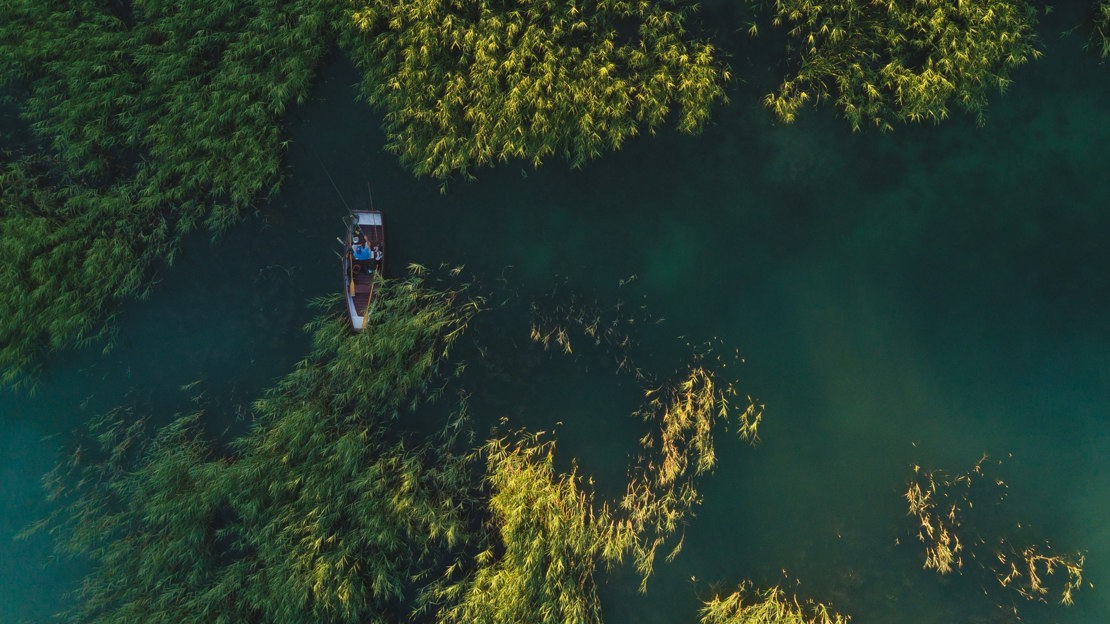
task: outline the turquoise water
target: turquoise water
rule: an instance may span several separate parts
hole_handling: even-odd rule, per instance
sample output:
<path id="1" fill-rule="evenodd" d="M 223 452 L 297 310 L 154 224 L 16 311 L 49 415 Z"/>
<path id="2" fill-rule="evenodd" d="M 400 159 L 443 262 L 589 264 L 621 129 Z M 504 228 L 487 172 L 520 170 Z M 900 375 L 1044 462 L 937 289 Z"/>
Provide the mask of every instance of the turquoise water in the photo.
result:
<path id="1" fill-rule="evenodd" d="M 289 180 L 278 199 L 214 244 L 191 238 L 150 299 L 124 306 L 115 350 L 65 353 L 54 359 L 36 395 L 0 394 L 0 485 L 4 506 L 0 535 L 11 535 L 47 510 L 37 484 L 68 433 L 94 414 L 123 403 L 162 420 L 201 404 L 213 433 L 243 427 L 244 406 L 307 351 L 299 327 L 313 315 L 306 302 L 335 288 L 334 241 L 344 210 L 317 158 L 324 163 L 352 208 L 366 204 L 365 180 L 373 184 L 375 206 L 387 212 L 391 265 L 457 263 L 490 288 L 503 276 L 527 297 L 562 287 L 607 307 L 619 300 L 660 323 L 636 328 L 638 362 L 664 375 L 681 365 L 691 343 L 717 339 L 741 353 L 740 386 L 768 406 L 759 446 L 752 448 L 722 434 L 718 470 L 701 484 L 705 499 L 673 564 L 660 564 L 645 597 L 628 569 L 600 575 L 608 622 L 692 622 L 699 601 L 746 578 L 762 583 L 784 582 L 867 623 L 1004 622 L 997 598 L 971 574 L 941 578 L 922 569 L 900 496 L 914 464 L 963 472 L 984 453 L 1007 459 L 997 473 L 1010 485 L 1006 513 L 1061 550 L 1085 550 L 1089 580 L 1072 608 L 1023 606 L 1024 621 L 1096 624 L 1109 621 L 1110 495 L 1110 279 L 1110 187 L 1104 171 L 1110 136 L 1108 69 L 1080 52 L 1081 40 L 1047 35 L 1046 57 L 1020 70 L 1007 96 L 996 99 L 984 129 L 959 116 L 938 127 L 902 128 L 890 135 L 850 134 L 830 111 L 808 111 L 795 127 L 774 126 L 757 101 L 775 77 L 766 59 L 750 57 L 741 34 L 723 34 L 733 47 L 735 73 L 750 77 L 698 138 L 662 132 L 574 172 L 555 161 L 540 169 L 510 163 L 447 187 L 411 178 L 382 147 L 378 116 L 351 100 L 356 73 L 340 58 L 327 66 L 313 100 L 290 121 Z M 506 415 L 513 424 L 556 430 L 563 463 L 574 457 L 605 493 L 615 493 L 644 426 L 626 415 L 636 404 L 636 385 L 615 374 L 605 355 L 583 347 L 574 358 L 540 355 L 527 346 L 526 321 L 518 331 L 484 337 L 503 362 L 503 381 L 475 417 L 480 430 Z M 26 542 L 0 540 L 0 622 L 43 621 L 80 572 L 78 563 L 49 562 L 49 544 L 38 536 Z M 1059 10 L 1045 27 L 1066 27 L 1076 11 Z"/>

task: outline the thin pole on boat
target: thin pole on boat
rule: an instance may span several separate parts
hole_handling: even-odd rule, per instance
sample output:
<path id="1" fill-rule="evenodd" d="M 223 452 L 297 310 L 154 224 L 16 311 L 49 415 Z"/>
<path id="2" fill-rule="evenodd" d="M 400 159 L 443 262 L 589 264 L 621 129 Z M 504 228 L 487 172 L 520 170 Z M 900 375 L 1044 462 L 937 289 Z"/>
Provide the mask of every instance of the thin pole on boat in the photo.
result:
<path id="1" fill-rule="evenodd" d="M 342 194 L 339 190 L 330 173 L 314 148 L 312 148 L 314 155 L 323 169 L 333 188 L 336 191 L 344 205 L 350 213 L 351 210 Z"/>
<path id="2" fill-rule="evenodd" d="M 374 205 L 370 183 L 367 180 L 367 187 L 370 205 L 371 210 L 375 210 Z"/>

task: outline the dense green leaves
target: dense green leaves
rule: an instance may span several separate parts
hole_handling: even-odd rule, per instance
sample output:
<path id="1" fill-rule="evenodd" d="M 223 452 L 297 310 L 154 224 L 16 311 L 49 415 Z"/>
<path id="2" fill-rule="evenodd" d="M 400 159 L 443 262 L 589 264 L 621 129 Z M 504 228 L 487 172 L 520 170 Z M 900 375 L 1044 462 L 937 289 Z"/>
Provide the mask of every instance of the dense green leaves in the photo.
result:
<path id="1" fill-rule="evenodd" d="M 55 186 L 50 182 L 49 165 L 31 160 L 0 165 L 0 382 L 16 382 L 41 360 L 41 351 L 76 343 L 81 345 L 103 334 L 105 317 L 110 317 L 118 298 L 144 294 L 149 286 L 148 269 L 160 258 L 171 259 L 173 251 L 165 216 L 136 200 L 132 189 L 120 184 L 102 190 L 79 185 Z"/>
<path id="2" fill-rule="evenodd" d="M 38 144 L 6 155 L 0 174 L 0 215 L 3 240 L 0 244 L 0 322 L 2 378 L 8 382 L 25 376 L 41 351 L 81 342 L 98 333 L 121 297 L 144 293 L 160 260 L 169 260 L 179 237 L 201 224 L 215 232 L 232 224 L 261 195 L 275 192 L 280 181 L 281 121 L 287 105 L 304 99 L 318 64 L 326 50 L 339 7 L 327 0 L 257 0 L 248 3 L 168 2 L 103 3 L 84 0 L 54 2 L 6 2 L 0 20 L 0 88 L 21 85 L 26 96 L 20 103 Z"/>
<path id="3" fill-rule="evenodd" d="M 940 121 L 948 116 L 950 107 L 957 107 L 975 115 L 982 123 L 990 92 L 1005 89 L 1011 70 L 1041 53 L 1035 48 L 1034 10 L 1022 0 L 774 0 L 774 23 L 785 26 L 800 54 L 797 70 L 765 101 L 779 119 L 790 123 L 804 104 L 832 99 L 854 130 L 867 125 L 889 130 L 897 122 Z"/>
<path id="4" fill-rule="evenodd" d="M 685 12 L 669 0 L 648 3 L 614 0 L 580 3 L 563 0 L 492 2 L 456 0 L 371 0 L 353 14 L 354 23 L 364 32 L 350 36 L 346 44 L 364 73 L 363 90 L 370 101 L 384 109 L 389 144 L 416 173 L 443 178 L 507 159 L 524 159 L 537 165 L 551 155 L 562 156 L 576 167 L 606 151 L 619 148 L 625 140 L 643 130 L 654 131 L 673 111 L 679 129 L 689 133 L 702 127 L 713 104 L 723 99 L 722 81 L 729 77 L 711 44 L 692 41 L 685 28 Z"/>
<path id="5" fill-rule="evenodd" d="M 94 426 L 90 439 L 50 481 L 54 497 L 65 503 L 45 525 L 51 526 L 64 553 L 88 558 L 92 568 L 66 621 L 109 624 L 267 621 L 289 623 L 396 621 L 403 616 L 405 593 L 436 552 L 459 546 L 469 531 L 464 511 L 472 480 L 465 457 L 452 454 L 444 438 L 413 442 L 385 427 L 397 405 L 426 394 L 417 385 L 387 384 L 419 373 L 426 384 L 475 309 L 452 292 L 429 289 L 416 278 L 383 285 L 371 327 L 352 337 L 344 319 L 330 315 L 315 324 L 316 347 L 311 356 L 256 405 L 257 425 L 222 458 L 199 434 L 196 416 L 178 419 L 147 442 L 140 424 L 130 426 L 117 414 Z M 334 401 L 337 387 L 358 387 L 358 397 Z M 408 313 L 419 307 L 425 313 L 414 318 Z M 361 383 L 372 376 L 383 383 Z"/>

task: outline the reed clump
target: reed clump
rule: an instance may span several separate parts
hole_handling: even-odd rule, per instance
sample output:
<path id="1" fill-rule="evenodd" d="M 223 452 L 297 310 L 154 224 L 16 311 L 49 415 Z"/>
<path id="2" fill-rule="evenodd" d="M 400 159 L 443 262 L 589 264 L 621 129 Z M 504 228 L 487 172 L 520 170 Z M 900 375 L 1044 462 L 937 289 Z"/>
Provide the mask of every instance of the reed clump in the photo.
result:
<path id="1" fill-rule="evenodd" d="M 1035 9 L 1023 0 L 994 0 L 889 2 L 884 0 L 774 0 L 773 24 L 785 27 L 798 56 L 794 62 L 796 68 L 764 102 L 780 120 L 790 124 L 804 105 L 832 101 L 854 131 L 867 126 L 889 131 L 896 123 L 938 121 L 947 118 L 952 108 L 962 109 L 984 124 L 990 93 L 1006 89 L 1012 69 L 1040 56 L 1035 35 Z"/>
<path id="2" fill-rule="evenodd" d="M 704 603 L 700 611 L 700 624 L 847 624 L 851 618 L 830 610 L 826 605 L 809 600 L 799 602 L 798 597 L 786 594 L 779 586 L 758 590 L 749 583 L 743 582 L 736 591 L 725 597 L 717 596 Z"/>
<path id="3" fill-rule="evenodd" d="M 978 563 L 978 570 L 994 577 L 1000 587 L 1016 594 L 1024 599 L 1047 602 L 1054 593 L 1061 604 L 1068 605 L 1074 603 L 1074 594 L 1083 584 L 1082 574 L 1085 557 L 1081 552 L 1058 553 L 1046 542 L 1042 544 L 1033 543 L 1022 534 L 1001 532 L 991 535 L 985 527 L 998 525 L 994 517 L 1005 497 L 1007 485 L 1000 479 L 989 475 L 988 469 L 1002 462 L 991 462 L 985 454 L 967 473 L 952 474 L 939 470 L 924 470 L 916 465 L 905 496 L 908 506 L 908 514 L 915 518 L 917 539 L 925 545 L 925 568 L 944 574 L 961 570 L 966 560 Z M 1062 573 L 1055 584 L 1049 582 L 1058 572 Z M 1006 523 L 1022 529 L 1023 522 Z M 974 509 L 976 518 L 970 518 Z"/>
<path id="4" fill-rule="evenodd" d="M 653 133 L 672 114 L 680 132 L 695 132 L 705 123 L 714 104 L 724 100 L 723 83 L 730 77 L 712 44 L 694 39 L 685 28 L 689 8 L 671 0 L 650 3 L 609 0 L 588 3 L 511 1 L 503 3 L 376 0 L 358 3 L 349 18 L 356 28 L 342 42 L 364 73 L 362 91 L 371 103 L 384 109 L 388 144 L 415 173 L 443 179 L 507 160 L 526 160 L 537 166 L 550 157 L 563 157 L 576 168 L 643 132 Z"/>

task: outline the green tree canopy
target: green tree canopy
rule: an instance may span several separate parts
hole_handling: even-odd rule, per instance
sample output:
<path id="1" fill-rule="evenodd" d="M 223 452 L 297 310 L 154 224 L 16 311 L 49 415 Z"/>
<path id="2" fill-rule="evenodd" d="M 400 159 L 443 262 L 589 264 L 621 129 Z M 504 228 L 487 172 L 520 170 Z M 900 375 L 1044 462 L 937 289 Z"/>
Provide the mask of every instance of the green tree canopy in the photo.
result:
<path id="1" fill-rule="evenodd" d="M 990 92 L 1006 88 L 1012 69 L 1039 55 L 1034 34 L 1035 15 L 1032 7 L 1022 0 L 774 0 L 774 24 L 786 27 L 794 48 L 798 50 L 797 68 L 765 102 L 782 122 L 793 122 L 799 109 L 808 102 L 832 100 L 855 131 L 866 125 L 888 130 L 897 122 L 939 121 L 947 117 L 951 106 L 963 109 L 983 122 Z"/>
<path id="2" fill-rule="evenodd" d="M 352 15 L 361 32 L 346 43 L 364 75 L 363 90 L 370 102 L 384 109 L 389 145 L 416 173 L 443 178 L 504 160 L 523 159 L 538 165 L 550 155 L 562 156 L 576 167 L 608 150 L 614 150 L 642 130 L 654 131 L 673 111 L 678 128 L 689 133 L 702 127 L 714 103 L 723 100 L 722 81 L 729 77 L 712 45 L 692 40 L 685 28 L 686 11 L 671 0 L 648 2 L 601 0 L 583 3 L 564 0 L 490 2 L 459 0 L 371 0 Z"/>

